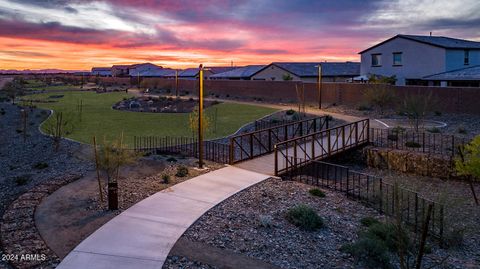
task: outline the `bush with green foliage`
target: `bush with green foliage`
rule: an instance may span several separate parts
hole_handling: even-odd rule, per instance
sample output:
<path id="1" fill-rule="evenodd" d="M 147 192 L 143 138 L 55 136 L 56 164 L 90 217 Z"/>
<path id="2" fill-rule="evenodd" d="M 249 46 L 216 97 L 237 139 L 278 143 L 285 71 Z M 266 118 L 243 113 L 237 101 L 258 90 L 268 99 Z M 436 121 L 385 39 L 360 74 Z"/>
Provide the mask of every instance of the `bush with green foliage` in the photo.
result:
<path id="1" fill-rule="evenodd" d="M 169 184 L 170 180 L 170 175 L 166 174 L 163 174 L 162 177 L 162 183 L 167 184 Z"/>
<path id="2" fill-rule="evenodd" d="M 471 191 L 476 204 L 479 204 L 473 184 L 474 181 L 480 181 L 480 135 L 474 138 L 471 142 L 467 144 L 463 147 L 459 147 L 459 156 L 455 160 L 455 167 L 457 172 L 460 176 L 464 176 L 468 179 Z"/>
<path id="3" fill-rule="evenodd" d="M 360 221 L 363 226 L 369 227 L 375 224 L 381 223 L 378 220 L 372 217 L 365 217 L 360 220 Z"/>
<path id="4" fill-rule="evenodd" d="M 360 263 L 369 268 L 392 268 L 391 259 L 392 254 L 398 251 L 400 245 L 404 246 L 408 249 L 412 247 L 407 231 L 400 229 L 393 224 L 378 222 L 376 219 L 367 217 L 361 220 L 362 224 L 368 228 L 360 232 L 358 240 L 354 243 L 343 245 L 340 250 L 350 254 Z"/>
<path id="5" fill-rule="evenodd" d="M 457 132 L 460 134 L 467 134 L 468 133 L 465 127 L 461 126 L 457 129 Z"/>
<path id="6" fill-rule="evenodd" d="M 189 173 L 188 168 L 185 166 L 181 165 L 177 167 L 177 170 L 175 176 L 180 177 L 186 177 Z"/>
<path id="7" fill-rule="evenodd" d="M 309 206 L 301 204 L 289 209 L 286 214 L 286 218 L 289 222 L 303 230 L 310 231 L 314 231 L 324 227 L 324 222 L 322 218 L 318 215 L 314 209 Z"/>
<path id="8" fill-rule="evenodd" d="M 290 109 L 286 111 L 286 115 L 290 116 L 295 114 L 297 112 L 295 110 L 291 109 Z"/>
<path id="9" fill-rule="evenodd" d="M 40 162 L 36 163 L 33 167 L 33 168 L 38 169 L 44 169 L 48 167 L 48 164 L 44 162 Z"/>
<path id="10" fill-rule="evenodd" d="M 317 188 L 313 188 L 309 190 L 309 193 L 313 196 L 320 197 L 324 197 L 326 196 L 324 192 L 321 190 Z"/>
<path id="11" fill-rule="evenodd" d="M 434 133 L 439 133 L 441 132 L 439 128 L 435 127 L 431 127 L 433 128 L 429 128 L 428 127 L 427 132 Z"/>
<path id="12" fill-rule="evenodd" d="M 420 148 L 422 145 L 420 143 L 413 141 L 407 141 L 405 144 L 406 147 L 415 148 Z"/>
<path id="13" fill-rule="evenodd" d="M 30 176 L 26 175 L 21 175 L 23 176 L 18 176 L 14 178 L 15 183 L 19 186 L 26 185 L 30 180 Z"/>

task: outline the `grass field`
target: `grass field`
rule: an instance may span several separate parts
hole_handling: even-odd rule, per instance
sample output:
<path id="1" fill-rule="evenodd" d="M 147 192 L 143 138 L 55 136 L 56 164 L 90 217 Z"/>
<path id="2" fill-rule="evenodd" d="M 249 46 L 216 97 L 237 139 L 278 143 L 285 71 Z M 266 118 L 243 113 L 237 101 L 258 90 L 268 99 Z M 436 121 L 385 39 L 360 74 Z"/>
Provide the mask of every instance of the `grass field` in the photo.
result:
<path id="1" fill-rule="evenodd" d="M 108 140 L 119 136 L 123 131 L 125 142 L 131 147 L 133 143 L 133 136 L 191 136 L 192 133 L 188 126 L 189 113 L 144 113 L 113 110 L 112 105 L 126 97 L 131 97 L 127 94 L 118 92 L 98 94 L 93 92 L 63 92 L 64 98 L 50 100 L 59 100 L 55 103 L 37 103 L 38 107 L 62 112 L 70 118 L 74 124 L 73 131 L 67 137 L 81 142 L 92 143 L 92 137 L 97 136 L 98 140 L 103 140 L 104 135 Z M 229 135 L 245 124 L 275 111 L 274 109 L 250 105 L 223 103 L 207 108 L 205 114 L 212 116 L 217 109 L 217 132 L 213 133 L 213 128 L 206 134 L 207 138 L 214 138 Z M 29 96 L 29 99 L 39 100 L 46 99 L 53 93 L 43 93 Z M 81 121 L 77 109 L 78 100 L 83 100 L 83 109 Z M 46 121 L 42 126 L 44 129 Z"/>

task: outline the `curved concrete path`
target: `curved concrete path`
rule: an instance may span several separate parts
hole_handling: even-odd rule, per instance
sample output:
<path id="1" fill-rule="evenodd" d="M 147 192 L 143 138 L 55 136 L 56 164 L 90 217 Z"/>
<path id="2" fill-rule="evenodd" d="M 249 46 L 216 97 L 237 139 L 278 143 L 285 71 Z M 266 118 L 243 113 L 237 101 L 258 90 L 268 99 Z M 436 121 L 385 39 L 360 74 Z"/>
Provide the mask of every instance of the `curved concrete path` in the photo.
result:
<path id="1" fill-rule="evenodd" d="M 245 170 L 237 167 L 230 166 L 191 179 L 168 188 L 149 197 L 136 204 L 108 222 L 78 245 L 73 251 L 69 253 L 57 268 L 61 269 L 72 268 L 84 269 L 109 268 L 121 269 L 132 268 L 161 268 L 171 249 L 175 243 L 187 229 L 191 225 L 208 210 L 232 195 L 244 189 L 269 178 L 271 176 Z"/>

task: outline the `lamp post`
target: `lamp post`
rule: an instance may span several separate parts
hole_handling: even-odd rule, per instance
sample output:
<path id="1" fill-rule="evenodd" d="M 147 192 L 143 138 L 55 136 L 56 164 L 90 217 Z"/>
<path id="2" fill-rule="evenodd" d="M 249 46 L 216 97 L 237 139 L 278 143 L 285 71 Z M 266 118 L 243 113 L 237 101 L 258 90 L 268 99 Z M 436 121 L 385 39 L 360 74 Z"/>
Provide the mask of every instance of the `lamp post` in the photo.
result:
<path id="1" fill-rule="evenodd" d="M 199 70 L 199 95 L 198 122 L 198 141 L 199 163 L 199 168 L 202 169 L 203 167 L 203 72 L 204 72 L 202 63 L 201 65 L 200 63 Z"/>
<path id="2" fill-rule="evenodd" d="M 319 105 L 319 109 L 323 108 L 322 107 L 322 98 L 321 85 L 322 73 L 322 69 L 321 64 L 320 64 L 315 67 L 318 67 L 318 72 L 317 85 L 318 95 L 319 101 L 318 99 Z"/>

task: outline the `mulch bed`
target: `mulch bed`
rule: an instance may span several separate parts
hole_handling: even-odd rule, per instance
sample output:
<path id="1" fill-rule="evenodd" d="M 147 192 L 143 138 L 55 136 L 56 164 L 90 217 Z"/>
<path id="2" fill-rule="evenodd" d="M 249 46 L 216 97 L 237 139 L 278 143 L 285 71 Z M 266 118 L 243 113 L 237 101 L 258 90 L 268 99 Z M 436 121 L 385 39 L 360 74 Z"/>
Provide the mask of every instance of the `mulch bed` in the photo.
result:
<path id="1" fill-rule="evenodd" d="M 192 98 L 186 99 L 182 98 L 164 97 L 155 98 L 153 97 L 142 97 L 140 98 L 132 98 L 121 101 L 113 106 L 114 109 L 122 110 L 127 111 L 142 112 L 163 113 L 191 113 L 198 104 L 198 100 Z M 219 103 L 218 101 L 214 101 L 204 100 L 204 107 L 206 108 Z"/>

